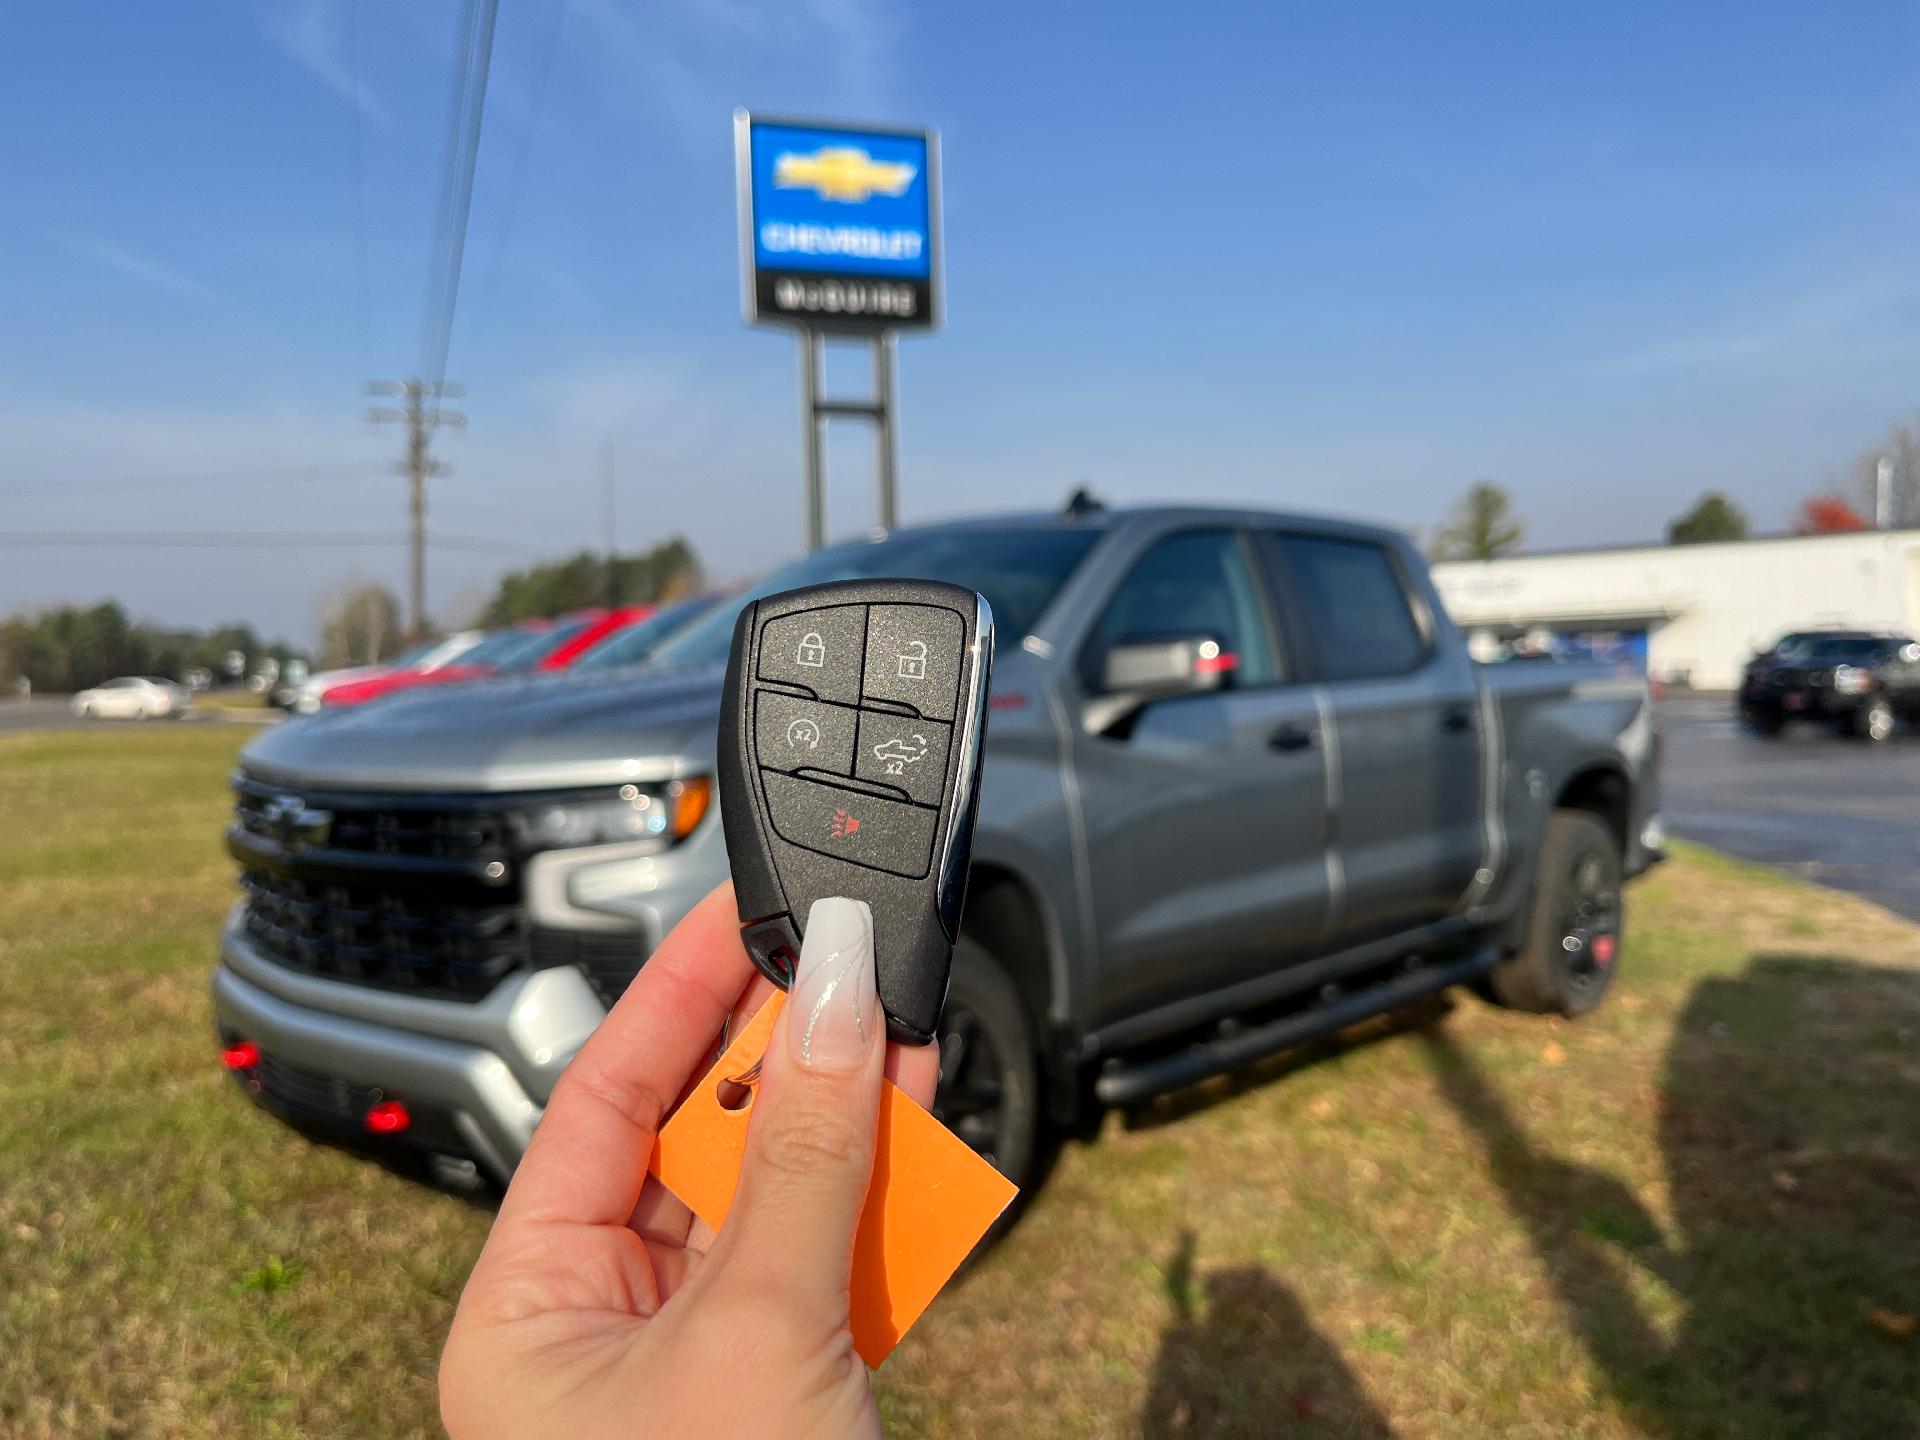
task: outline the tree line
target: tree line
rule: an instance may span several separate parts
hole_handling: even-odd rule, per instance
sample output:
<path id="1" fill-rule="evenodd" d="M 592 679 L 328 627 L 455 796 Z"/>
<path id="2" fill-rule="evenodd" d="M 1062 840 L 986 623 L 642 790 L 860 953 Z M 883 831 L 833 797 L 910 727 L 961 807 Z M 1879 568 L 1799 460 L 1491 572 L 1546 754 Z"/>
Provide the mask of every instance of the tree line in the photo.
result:
<path id="1" fill-rule="evenodd" d="M 303 657 L 303 652 L 282 639 L 265 640 L 248 624 L 237 622 L 203 630 L 161 627 L 131 620 L 118 602 L 106 601 L 90 607 L 65 606 L 0 620 L 0 685 L 9 688 L 23 675 L 40 691 L 65 692 L 87 688 L 114 677 L 139 674 L 178 679 L 197 667 L 222 675 L 230 652 L 241 651 L 250 666 L 270 657 L 283 665 L 290 659 Z"/>
<path id="2" fill-rule="evenodd" d="M 240 651 L 251 669 L 270 658 L 284 667 L 290 659 L 310 660 L 321 668 L 370 664 L 390 659 L 420 639 L 407 633 L 398 596 L 385 584 L 352 577 L 328 595 L 320 606 L 317 647 L 312 655 L 282 639 L 265 639 L 250 625 L 240 621 L 204 629 L 168 627 L 133 621 L 118 602 L 108 600 L 92 606 L 62 606 L 0 619 L 0 686 L 9 691 L 23 675 L 40 691 L 60 693 L 87 688 L 120 675 L 148 674 L 177 680 L 196 667 L 223 675 L 229 653 Z M 491 627 L 599 606 L 659 603 L 694 594 L 704 583 L 700 562 L 687 541 L 675 536 L 647 550 L 613 557 L 587 552 L 510 573 L 500 579 L 492 596 L 466 622 Z"/>
<path id="3" fill-rule="evenodd" d="M 1894 424 L 1878 441 L 1864 448 L 1841 472 L 1829 476 L 1826 485 L 1798 502 L 1791 524 L 1791 533 L 1802 535 L 1854 532 L 1873 528 L 1879 499 L 1878 470 L 1883 459 L 1889 464 L 1888 523 L 1893 528 L 1920 526 L 1920 411 L 1910 421 Z M 1506 489 L 1490 479 L 1474 482 L 1429 539 L 1427 552 L 1435 561 L 1488 560 L 1516 552 L 1524 542 L 1525 528 Z M 1722 490 L 1704 492 L 1694 504 L 1667 524 L 1667 543 L 1674 545 L 1738 541 L 1751 534 L 1747 512 Z"/>

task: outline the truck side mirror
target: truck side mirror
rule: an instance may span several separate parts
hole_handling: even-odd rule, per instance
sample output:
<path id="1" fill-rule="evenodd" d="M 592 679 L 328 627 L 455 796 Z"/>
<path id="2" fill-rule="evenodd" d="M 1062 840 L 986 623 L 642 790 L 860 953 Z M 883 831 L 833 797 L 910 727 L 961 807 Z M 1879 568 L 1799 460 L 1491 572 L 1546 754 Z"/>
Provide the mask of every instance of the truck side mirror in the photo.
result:
<path id="1" fill-rule="evenodd" d="M 1101 660 L 1100 671 L 1103 693 L 1088 705 L 1086 728 L 1093 733 L 1110 733 L 1152 701 L 1222 689 L 1228 674 L 1236 668 L 1238 658 L 1211 635 L 1195 635 L 1162 638 L 1128 637 L 1109 646 Z"/>

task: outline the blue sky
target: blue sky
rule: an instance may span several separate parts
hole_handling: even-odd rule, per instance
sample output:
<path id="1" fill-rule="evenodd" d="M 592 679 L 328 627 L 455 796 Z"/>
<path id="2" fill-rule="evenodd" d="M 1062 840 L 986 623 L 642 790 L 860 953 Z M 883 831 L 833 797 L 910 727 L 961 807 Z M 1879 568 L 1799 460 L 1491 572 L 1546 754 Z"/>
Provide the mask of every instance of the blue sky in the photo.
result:
<path id="1" fill-rule="evenodd" d="M 1330 510 L 1425 527 L 1477 476 L 1506 483 L 1542 547 L 1651 538 L 1703 488 L 1725 487 L 1767 527 L 1920 399 L 1919 10 L 1910 5 L 1434 3 L 904 6 L 866 0 L 503 0 L 450 375 L 467 384 L 471 430 L 441 446 L 457 472 L 434 487 L 433 524 L 558 554 L 598 536 L 600 452 L 616 446 L 625 540 L 685 532 L 720 577 L 744 576 L 794 552 L 801 532 L 793 340 L 740 323 L 730 130 L 733 107 L 937 125 L 944 137 L 947 326 L 901 346 L 903 506 L 907 519 L 1054 502 L 1082 481 L 1115 500 L 1221 499 Z M 402 483 L 374 471 L 399 445 L 362 422 L 361 382 L 415 365 L 457 13 L 456 0 L 210 0 L 210 4 L 0 6 L 0 531 L 399 529 Z M 0 551 L 0 608 L 116 595 L 148 617 L 189 623 L 243 615 L 304 638 L 323 592 L 353 572 L 399 582 L 400 551 Z M 363 467 L 337 480 L 82 493 L 99 478 L 308 465 Z M 868 437 L 848 428 L 830 444 L 832 530 L 854 533 L 872 517 Z M 484 596 L 506 559 L 448 552 L 432 559 L 431 607 L 448 617 Z M 847 390 L 863 380 L 852 351 L 829 362 Z"/>

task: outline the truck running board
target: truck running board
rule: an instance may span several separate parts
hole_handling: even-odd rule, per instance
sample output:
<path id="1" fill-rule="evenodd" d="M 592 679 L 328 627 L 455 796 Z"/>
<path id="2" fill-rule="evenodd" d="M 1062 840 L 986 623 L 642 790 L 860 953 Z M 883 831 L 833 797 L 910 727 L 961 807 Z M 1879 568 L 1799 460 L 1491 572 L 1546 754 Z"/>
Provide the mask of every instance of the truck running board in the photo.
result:
<path id="1" fill-rule="evenodd" d="M 1131 1062 L 1118 1056 L 1107 1062 L 1095 1084 L 1096 1099 L 1108 1106 L 1127 1106 L 1253 1062 L 1376 1016 L 1405 1006 L 1421 998 L 1485 974 L 1501 961 L 1499 949 L 1490 945 L 1457 960 L 1424 965 L 1253 1028 L 1233 1030 L 1150 1059 Z"/>

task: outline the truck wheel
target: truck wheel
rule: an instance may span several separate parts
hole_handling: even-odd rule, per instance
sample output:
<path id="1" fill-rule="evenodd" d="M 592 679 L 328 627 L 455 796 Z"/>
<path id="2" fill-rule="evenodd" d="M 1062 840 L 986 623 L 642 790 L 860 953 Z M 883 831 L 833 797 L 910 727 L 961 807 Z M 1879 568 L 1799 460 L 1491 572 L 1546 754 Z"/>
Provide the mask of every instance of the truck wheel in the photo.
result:
<path id="1" fill-rule="evenodd" d="M 933 1114 L 1016 1185 L 1025 1183 L 1034 1161 L 1039 1119 L 1039 1077 L 1033 1029 L 1015 986 L 998 963 L 982 946 L 964 937 L 956 944 L 948 998 L 939 1029 L 940 1073 Z"/>
<path id="2" fill-rule="evenodd" d="M 1891 735 L 1895 725 L 1894 711 L 1884 696 L 1876 696 L 1858 710 L 1853 717 L 1853 731 L 1858 738 L 1876 743 L 1885 742 Z"/>
<path id="3" fill-rule="evenodd" d="M 1745 727 L 1751 733 L 1762 738 L 1775 739 L 1780 737 L 1785 727 L 1785 717 L 1777 712 L 1758 711 L 1747 714 L 1744 718 Z"/>
<path id="4" fill-rule="evenodd" d="M 1588 812 L 1559 809 L 1550 816 L 1539 862 L 1525 945 L 1489 976 L 1495 997 L 1510 1008 L 1575 1017 L 1593 1009 L 1603 996 L 1617 967 L 1623 927 L 1622 868 L 1619 843 L 1604 823 Z"/>

